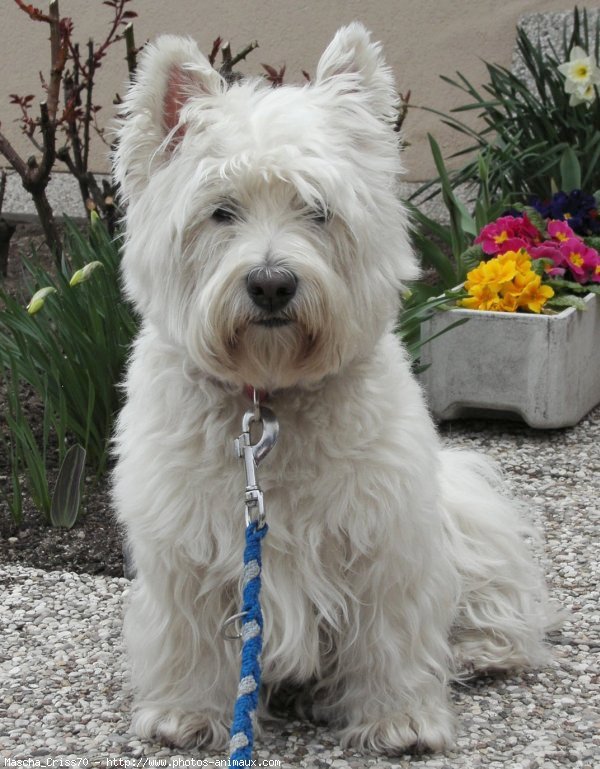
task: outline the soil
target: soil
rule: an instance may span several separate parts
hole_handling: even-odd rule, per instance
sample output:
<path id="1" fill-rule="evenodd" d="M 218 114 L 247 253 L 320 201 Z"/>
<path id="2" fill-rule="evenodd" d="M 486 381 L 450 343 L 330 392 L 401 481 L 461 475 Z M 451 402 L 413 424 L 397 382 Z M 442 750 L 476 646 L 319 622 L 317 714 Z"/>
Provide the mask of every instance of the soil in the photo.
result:
<path id="1" fill-rule="evenodd" d="M 18 525 L 13 521 L 6 495 L 10 495 L 10 479 L 8 475 L 8 459 L 4 442 L 0 439 L 0 564 L 19 564 L 47 570 L 58 570 L 123 577 L 122 535 L 110 507 L 109 483 L 107 479 L 97 482 L 91 478 L 86 479 L 80 519 L 71 530 L 52 528 L 29 498 L 23 498 L 23 519 Z M 47 269 L 52 267 L 51 258 L 42 245 L 43 240 L 39 226 L 32 224 L 19 224 L 11 240 L 8 263 L 8 276 L 0 279 L 0 288 L 26 301 L 24 258 L 31 254 L 31 243 L 35 245 L 38 257 Z M 33 422 L 40 419 L 42 411 L 35 397 L 24 389 L 20 396 L 24 414 Z M 6 398 L 6 391 L 0 384 L 0 414 Z"/>

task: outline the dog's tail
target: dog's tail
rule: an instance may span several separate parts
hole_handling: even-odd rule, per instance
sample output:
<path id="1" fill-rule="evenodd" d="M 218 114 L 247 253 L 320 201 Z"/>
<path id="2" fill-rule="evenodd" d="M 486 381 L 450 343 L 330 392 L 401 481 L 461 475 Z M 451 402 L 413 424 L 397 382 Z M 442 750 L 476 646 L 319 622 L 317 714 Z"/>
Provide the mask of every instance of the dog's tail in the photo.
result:
<path id="1" fill-rule="evenodd" d="M 548 661 L 548 652 L 544 642 L 545 632 L 558 623 L 558 613 L 550 607 L 541 569 L 532 551 L 540 546 L 539 540 L 533 528 L 527 523 L 520 505 L 499 491 L 499 472 L 486 458 L 468 451 L 445 449 L 442 453 L 441 492 L 451 554 L 460 577 L 461 589 L 457 616 L 452 639 L 456 674 L 459 678 L 481 670 L 502 670 L 536 666 Z"/>

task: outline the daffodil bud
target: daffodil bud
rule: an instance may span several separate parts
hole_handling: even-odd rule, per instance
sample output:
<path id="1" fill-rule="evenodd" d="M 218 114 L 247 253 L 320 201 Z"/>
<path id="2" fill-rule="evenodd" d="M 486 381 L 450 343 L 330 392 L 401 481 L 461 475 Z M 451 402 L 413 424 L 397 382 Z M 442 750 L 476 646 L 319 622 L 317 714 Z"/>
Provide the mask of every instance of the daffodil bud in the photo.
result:
<path id="1" fill-rule="evenodd" d="M 29 315 L 35 315 L 44 305 L 46 297 L 52 293 L 56 293 L 57 289 L 51 286 L 47 286 L 37 291 L 32 297 L 27 307 L 27 311 Z"/>
<path id="2" fill-rule="evenodd" d="M 101 223 L 101 219 L 96 210 L 91 210 L 90 213 L 90 223 L 92 227 L 94 227 Z"/>
<path id="3" fill-rule="evenodd" d="M 82 268 L 74 272 L 69 282 L 70 287 L 75 286 L 89 279 L 96 268 L 104 266 L 100 261 L 94 261 L 87 264 Z"/>

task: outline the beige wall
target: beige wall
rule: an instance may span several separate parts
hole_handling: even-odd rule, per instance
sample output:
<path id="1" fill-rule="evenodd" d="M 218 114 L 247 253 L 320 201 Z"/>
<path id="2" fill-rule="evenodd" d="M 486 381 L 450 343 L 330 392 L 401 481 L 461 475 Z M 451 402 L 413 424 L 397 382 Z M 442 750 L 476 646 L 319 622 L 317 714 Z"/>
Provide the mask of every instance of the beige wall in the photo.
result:
<path id="1" fill-rule="evenodd" d="M 318 56 L 340 25 L 355 19 L 363 21 L 384 44 L 387 58 L 395 73 L 400 91 L 412 90 L 411 108 L 405 126 L 409 147 L 405 159 L 410 179 L 421 180 L 434 175 L 426 139 L 428 131 L 434 134 L 447 154 L 461 146 L 462 137 L 442 125 L 440 118 L 417 108 L 426 106 L 445 111 L 461 103 L 461 93 L 441 82 L 439 74 L 452 75 L 457 69 L 477 84 L 486 76 L 481 59 L 510 66 L 517 19 L 523 13 L 569 9 L 565 0 L 269 0 L 243 3 L 239 0 L 182 0 L 170 2 L 160 0 L 136 0 L 130 7 L 139 13 L 135 26 L 137 44 L 162 32 L 186 34 L 197 39 L 203 51 L 209 52 L 213 39 L 220 35 L 231 41 L 234 52 L 255 38 L 261 45 L 251 56 L 244 70 L 257 75 L 263 62 L 275 65 L 287 64 L 287 81 L 302 80 L 301 69 L 314 73 Z M 48 70 L 47 25 L 30 21 L 11 0 L 0 0 L 0 120 L 2 129 L 24 151 L 30 152 L 18 135 L 17 108 L 9 104 L 9 93 L 41 95 L 38 72 Z M 60 0 L 61 13 L 74 18 L 77 40 L 102 39 L 110 18 L 110 9 L 97 0 Z M 114 92 L 122 91 L 125 74 L 124 49 L 119 45 L 108 54 L 98 75 L 98 102 L 104 106 L 101 115 L 105 121 L 111 115 Z M 98 171 L 107 169 L 106 151 L 97 141 L 93 164 Z M 33 3 L 44 8 L 45 0 Z"/>

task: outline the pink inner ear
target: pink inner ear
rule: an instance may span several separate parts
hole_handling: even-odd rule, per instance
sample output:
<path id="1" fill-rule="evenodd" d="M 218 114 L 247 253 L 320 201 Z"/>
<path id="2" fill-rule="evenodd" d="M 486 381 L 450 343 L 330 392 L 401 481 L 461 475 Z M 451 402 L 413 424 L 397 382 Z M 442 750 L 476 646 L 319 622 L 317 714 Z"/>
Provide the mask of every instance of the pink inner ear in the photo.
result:
<path id="1" fill-rule="evenodd" d="M 175 128 L 179 123 L 180 111 L 190 97 L 193 84 L 193 81 L 189 74 L 179 66 L 175 65 L 170 68 L 167 84 L 167 87 L 163 102 L 163 119 L 166 130 L 169 132 Z M 174 140 L 178 140 L 183 137 L 185 130 L 185 126 L 181 125 L 174 134 Z"/>

